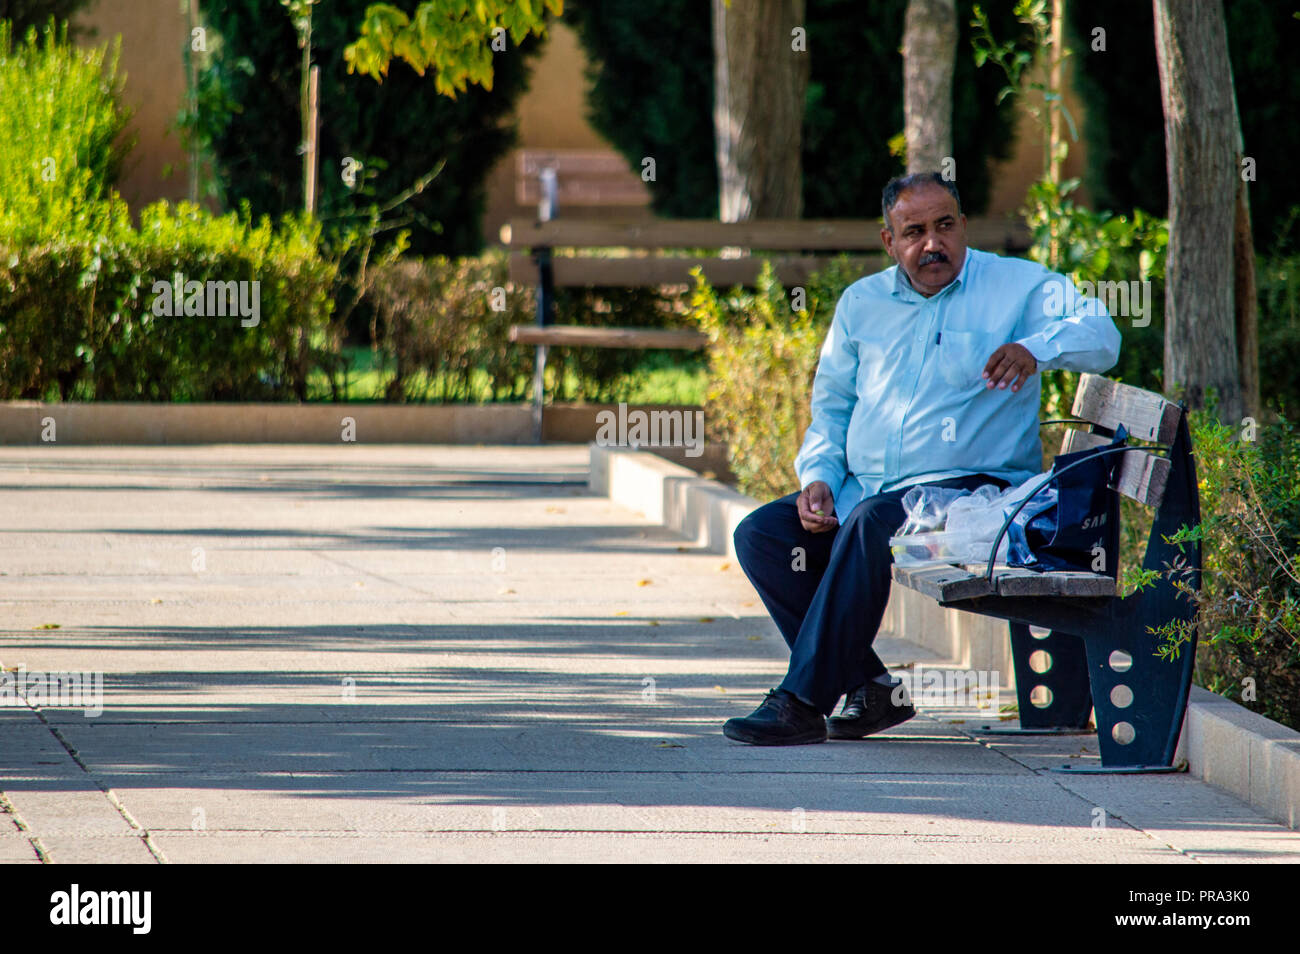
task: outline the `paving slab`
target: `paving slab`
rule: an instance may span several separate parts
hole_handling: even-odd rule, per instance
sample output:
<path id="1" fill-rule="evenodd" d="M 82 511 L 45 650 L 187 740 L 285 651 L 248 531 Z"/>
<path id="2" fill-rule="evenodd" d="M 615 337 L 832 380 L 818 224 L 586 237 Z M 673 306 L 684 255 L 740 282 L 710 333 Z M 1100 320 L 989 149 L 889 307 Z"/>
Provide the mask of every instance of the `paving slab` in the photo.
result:
<path id="1" fill-rule="evenodd" d="M 999 740 L 974 731 L 1011 699 L 982 700 L 985 707 L 924 707 L 917 719 L 868 740 L 786 748 L 751 748 L 723 738 L 721 722 L 748 713 L 783 674 L 787 650 L 739 568 L 587 490 L 586 447 L 253 446 L 0 448 L 0 664 L 8 670 L 99 674 L 80 698 L 43 698 L 0 709 L 0 862 L 64 861 L 96 863 L 554 861 L 1193 863 L 1300 861 L 1300 836 L 1230 796 L 1186 775 L 1135 777 L 1057 776 L 1050 765 L 1097 760 L 1094 738 Z M 881 635 L 877 649 L 896 671 L 953 664 L 897 636 Z"/>

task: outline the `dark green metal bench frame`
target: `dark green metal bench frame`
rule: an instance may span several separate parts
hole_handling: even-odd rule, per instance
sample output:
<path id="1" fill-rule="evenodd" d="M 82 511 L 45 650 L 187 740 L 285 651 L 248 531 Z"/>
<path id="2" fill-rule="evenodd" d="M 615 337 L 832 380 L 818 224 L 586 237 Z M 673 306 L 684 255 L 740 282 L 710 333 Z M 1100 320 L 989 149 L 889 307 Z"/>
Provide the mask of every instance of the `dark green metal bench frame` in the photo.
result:
<path id="1" fill-rule="evenodd" d="M 1122 422 L 1133 436 L 1168 445 L 1167 463 L 1156 465 L 1147 450 L 1128 448 L 1115 491 L 1157 508 L 1142 567 L 1160 572 L 1155 584 L 1123 598 L 1116 596 L 1113 559 L 1109 574 L 1039 573 L 1005 567 L 894 568 L 894 580 L 936 598 L 943 606 L 1009 621 L 1021 728 L 1010 730 L 986 727 L 988 733 L 1052 734 L 1087 731 L 1089 710 L 1094 710 L 1102 766 L 1061 766 L 1064 772 L 1172 772 L 1195 664 L 1196 629 L 1173 661 L 1158 657 L 1156 629 L 1172 621 L 1194 621 L 1196 607 L 1174 584 L 1179 579 L 1193 590 L 1200 589 L 1201 556 L 1199 544 L 1166 542 L 1182 527 L 1200 523 L 1196 473 L 1185 409 L 1156 395 L 1087 374 L 1081 380 L 1073 414 L 1093 427 L 1067 436 L 1067 450 L 1107 443 Z M 1042 650 L 1051 665 L 1043 672 L 1035 672 L 1030 658 Z M 1050 631 L 1037 638 L 1029 627 Z"/>

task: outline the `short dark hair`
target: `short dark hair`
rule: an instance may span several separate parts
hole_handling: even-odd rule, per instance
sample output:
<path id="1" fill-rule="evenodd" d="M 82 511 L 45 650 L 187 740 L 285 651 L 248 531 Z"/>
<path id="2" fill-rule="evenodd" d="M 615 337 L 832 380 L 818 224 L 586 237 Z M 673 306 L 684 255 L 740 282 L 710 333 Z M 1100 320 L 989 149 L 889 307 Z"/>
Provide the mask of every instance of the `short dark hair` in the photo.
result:
<path id="1" fill-rule="evenodd" d="M 896 204 L 901 193 L 909 189 L 931 184 L 938 185 L 952 195 L 957 204 L 958 214 L 962 214 L 961 199 L 954 181 L 944 177 L 940 172 L 917 172 L 895 177 L 888 181 L 882 191 L 882 213 L 887 228 L 892 235 L 893 229 L 890 213 Z"/>

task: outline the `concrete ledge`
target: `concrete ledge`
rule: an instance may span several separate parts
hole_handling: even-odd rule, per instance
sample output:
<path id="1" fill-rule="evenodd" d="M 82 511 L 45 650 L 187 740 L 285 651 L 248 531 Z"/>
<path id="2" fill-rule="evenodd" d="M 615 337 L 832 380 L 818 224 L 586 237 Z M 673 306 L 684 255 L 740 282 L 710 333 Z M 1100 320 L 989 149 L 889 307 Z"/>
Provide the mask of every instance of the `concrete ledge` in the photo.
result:
<path id="1" fill-rule="evenodd" d="M 1259 811 L 1294 829 L 1300 829 L 1300 734 L 1198 686 L 1193 686 L 1176 757 L 1187 759 L 1189 773 L 1236 796 Z M 642 514 L 713 552 L 734 557 L 733 528 L 761 503 L 647 452 L 591 446 L 590 489 Z M 1014 687 L 1014 671 L 1005 622 L 940 607 L 931 599 L 901 587 L 893 587 L 883 626 L 896 634 L 956 661 L 962 668 L 998 670 L 1003 687 Z"/>
<path id="2" fill-rule="evenodd" d="M 1006 622 L 941 606 L 933 600 L 905 587 L 893 585 L 881 627 L 956 662 L 959 668 L 999 673 L 1000 685 L 1013 691 L 1015 686 L 1014 666 Z"/>
<path id="3" fill-rule="evenodd" d="M 531 404 L 453 405 L 210 403 L 183 404 L 132 402 L 48 403 L 31 401 L 0 402 L 0 445 L 37 445 L 50 442 L 48 422 L 53 421 L 54 444 L 75 445 L 251 443 L 338 443 L 342 438 L 345 418 L 352 418 L 356 442 L 369 443 L 525 444 L 534 441 Z M 592 404 L 546 406 L 543 422 L 543 440 L 581 444 L 595 439 L 598 428 L 596 417 L 601 410 L 617 411 L 618 405 Z M 695 411 L 699 408 L 670 405 L 636 405 L 631 409 Z M 726 457 L 706 448 L 703 458 L 713 465 Z"/>
<path id="4" fill-rule="evenodd" d="M 736 526 L 756 505 L 755 501 L 714 481 L 700 477 L 695 471 L 652 454 L 621 447 L 605 447 L 592 444 L 590 450 L 589 488 L 595 493 L 606 496 L 714 552 L 734 554 L 732 536 Z"/>
<path id="5" fill-rule="evenodd" d="M 1258 810 L 1295 829 L 1300 829 L 1300 733 L 1198 686 L 1193 686 L 1180 745 L 1188 760 L 1190 771 L 1211 784 L 1229 791 Z"/>

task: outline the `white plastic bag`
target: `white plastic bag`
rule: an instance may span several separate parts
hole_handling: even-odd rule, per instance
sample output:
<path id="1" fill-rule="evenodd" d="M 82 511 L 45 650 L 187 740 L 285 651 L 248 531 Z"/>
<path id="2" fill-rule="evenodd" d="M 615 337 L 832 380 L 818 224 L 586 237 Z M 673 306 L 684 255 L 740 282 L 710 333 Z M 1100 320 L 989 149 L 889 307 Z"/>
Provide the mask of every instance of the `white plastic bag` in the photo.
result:
<path id="1" fill-rule="evenodd" d="M 906 515 L 906 520 L 898 531 L 898 535 L 909 535 L 944 529 L 949 508 L 955 500 L 970 495 L 970 491 L 958 488 L 921 485 L 909 489 L 902 498 L 900 503 Z M 988 489 L 996 491 L 990 484 Z"/>
<path id="2" fill-rule="evenodd" d="M 932 563 L 983 563 L 987 561 L 994 541 L 1006 519 L 1025 498 L 1034 495 L 1032 501 L 1016 515 L 1015 524 L 999 542 L 997 562 L 1007 562 L 1010 555 L 1022 563 L 1029 553 L 1024 541 L 1023 527 L 1036 516 L 1056 504 L 1056 491 L 1050 488 L 1035 494 L 1045 483 L 1045 475 L 1036 475 L 1020 485 L 999 492 L 994 485 L 982 485 L 973 492 L 923 486 L 911 488 L 901 501 L 909 516 L 908 522 L 889 540 L 895 563 L 906 567 Z M 941 509 L 942 523 L 935 525 L 935 516 Z M 920 517 L 912 530 L 914 509 Z M 925 518 L 929 519 L 929 525 L 920 525 Z"/>

